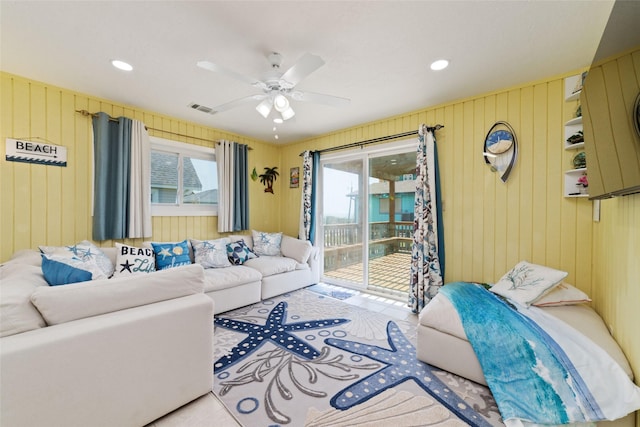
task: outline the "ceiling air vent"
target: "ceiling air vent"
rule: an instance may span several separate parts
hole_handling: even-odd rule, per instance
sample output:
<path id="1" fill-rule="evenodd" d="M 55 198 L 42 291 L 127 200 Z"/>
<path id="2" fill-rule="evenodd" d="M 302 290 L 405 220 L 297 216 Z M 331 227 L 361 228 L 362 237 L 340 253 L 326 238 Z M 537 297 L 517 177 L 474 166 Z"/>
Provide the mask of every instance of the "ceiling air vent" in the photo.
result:
<path id="1" fill-rule="evenodd" d="M 210 114 L 214 114 L 217 112 L 216 111 L 209 107 L 194 103 L 189 104 L 189 106 L 193 109 L 206 113 Z"/>

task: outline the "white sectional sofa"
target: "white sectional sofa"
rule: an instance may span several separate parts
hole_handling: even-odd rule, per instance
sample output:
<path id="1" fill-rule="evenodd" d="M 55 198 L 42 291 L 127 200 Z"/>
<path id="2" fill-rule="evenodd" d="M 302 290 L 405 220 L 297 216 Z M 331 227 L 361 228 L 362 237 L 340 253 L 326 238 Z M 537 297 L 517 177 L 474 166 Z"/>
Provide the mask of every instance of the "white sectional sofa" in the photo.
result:
<path id="1" fill-rule="evenodd" d="M 201 265 L 186 266 L 147 275 L 108 279 L 51 287 L 45 282 L 40 267 L 40 255 L 35 251 L 21 251 L 0 268 L 0 426 L 42 426 L 142 426 L 209 392 L 213 384 L 213 301 L 204 295 L 204 274 Z"/>
<path id="2" fill-rule="evenodd" d="M 251 304 L 267 298 L 317 283 L 319 279 L 318 250 L 309 243 L 283 235 L 279 256 L 261 256 L 244 263 L 223 268 L 204 268 L 196 263 L 151 273 L 87 281 L 60 286 L 49 286 L 42 272 L 42 257 L 38 250 L 21 250 L 0 267 L 0 426 L 142 426 L 211 391 L 213 384 L 213 314 Z M 117 266 L 117 253 L 115 248 L 99 248 Z M 243 240 L 249 248 L 253 246 L 252 236 L 231 236 L 231 240 Z"/>

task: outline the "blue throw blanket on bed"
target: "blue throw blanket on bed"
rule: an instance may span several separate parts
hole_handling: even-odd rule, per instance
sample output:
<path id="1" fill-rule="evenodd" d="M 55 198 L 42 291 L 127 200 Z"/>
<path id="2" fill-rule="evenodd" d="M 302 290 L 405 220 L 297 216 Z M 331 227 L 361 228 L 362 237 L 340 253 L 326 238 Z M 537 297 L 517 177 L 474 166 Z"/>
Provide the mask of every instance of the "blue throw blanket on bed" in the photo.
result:
<path id="1" fill-rule="evenodd" d="M 586 371 L 605 369 L 597 365 L 601 360 L 595 359 L 596 366 L 582 366 L 578 369 L 563 347 L 533 320 L 536 316 L 548 316 L 539 323 L 547 324 L 552 317 L 535 307 L 526 308 L 509 305 L 499 297 L 476 284 L 459 282 L 443 286 L 440 292 L 449 299 L 459 315 L 468 339 L 475 351 L 488 383 L 504 420 L 515 419 L 543 424 L 564 424 L 572 422 L 592 422 L 611 418 L 611 411 L 604 413 L 600 402 L 608 399 L 609 390 L 597 392 L 597 398 L 592 391 L 593 384 L 602 382 L 600 378 L 590 379 L 588 386 L 584 378 L 590 374 Z M 621 389 L 618 382 L 609 385 L 615 390 L 620 389 L 624 394 L 619 398 L 631 408 L 638 404 L 640 397 L 638 390 L 624 374 L 624 379 L 615 378 L 611 381 L 627 381 Z M 557 337 L 558 330 L 570 328 L 568 341 L 573 343 L 568 347 L 575 347 L 576 336 L 581 334 L 564 324 L 551 327 Z M 578 346 L 580 354 L 585 352 L 585 345 L 582 341 Z M 621 409 L 616 408 L 615 417 L 624 416 L 627 412 L 620 413 Z M 599 355 L 604 352 L 593 351 Z"/>

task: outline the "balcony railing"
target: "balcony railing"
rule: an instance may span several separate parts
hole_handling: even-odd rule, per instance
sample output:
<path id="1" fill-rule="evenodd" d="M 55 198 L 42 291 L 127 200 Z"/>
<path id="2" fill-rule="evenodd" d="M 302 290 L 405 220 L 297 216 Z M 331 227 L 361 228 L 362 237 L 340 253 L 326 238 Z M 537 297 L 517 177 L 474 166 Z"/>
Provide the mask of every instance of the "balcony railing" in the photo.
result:
<path id="1" fill-rule="evenodd" d="M 332 224 L 324 226 L 324 271 L 326 272 L 362 263 L 362 239 L 361 224 Z M 413 222 L 378 222 L 370 223 L 369 246 L 368 244 L 369 260 L 395 253 L 411 253 L 411 246 L 413 230 Z"/>

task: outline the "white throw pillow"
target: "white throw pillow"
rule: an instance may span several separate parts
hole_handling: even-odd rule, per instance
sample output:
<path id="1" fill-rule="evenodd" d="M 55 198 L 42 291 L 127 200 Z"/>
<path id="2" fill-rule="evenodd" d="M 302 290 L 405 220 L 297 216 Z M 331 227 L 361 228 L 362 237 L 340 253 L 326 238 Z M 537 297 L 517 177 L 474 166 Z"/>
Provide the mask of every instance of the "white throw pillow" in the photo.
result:
<path id="1" fill-rule="evenodd" d="M 312 249 L 312 244 L 308 241 L 302 240 L 285 235 L 282 236 L 281 251 L 283 256 L 296 260 L 298 263 L 303 264 L 307 262 L 311 253 Z"/>
<path id="2" fill-rule="evenodd" d="M 155 266 L 155 254 L 152 248 L 142 248 L 116 243 L 115 244 L 117 250 L 115 271 L 114 272 L 113 277 L 117 277 L 130 275 L 150 273 L 156 271 Z"/>
<path id="3" fill-rule="evenodd" d="M 39 248 L 44 257 L 42 264 L 42 268 L 43 274 L 49 285 L 61 285 L 88 280 L 96 280 L 110 277 L 114 271 L 114 266 L 110 259 L 99 248 L 89 241 L 85 240 L 70 246 L 40 246 Z"/>
<path id="4" fill-rule="evenodd" d="M 494 285 L 489 290 L 524 306 L 528 306 L 535 302 L 561 282 L 569 273 L 547 267 L 529 263 L 525 261 L 521 261 L 513 269 L 508 272 Z"/>
<path id="5" fill-rule="evenodd" d="M 571 285 L 566 283 L 562 282 L 551 290 L 550 292 L 543 296 L 531 305 L 542 307 L 546 307 L 578 304 L 591 302 L 591 300 L 587 294 Z"/>
<path id="6" fill-rule="evenodd" d="M 227 254 L 227 244 L 231 243 L 230 238 L 221 238 L 214 240 L 205 240 L 203 241 L 191 239 L 191 243 L 195 256 L 195 262 L 201 265 L 205 268 L 220 268 L 232 266 Z"/>
<path id="7" fill-rule="evenodd" d="M 253 251 L 256 255 L 261 256 L 265 255 L 268 256 L 280 256 L 281 254 L 282 233 L 269 233 L 252 230 L 253 244 Z"/>

